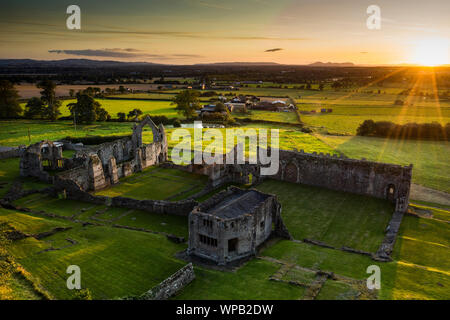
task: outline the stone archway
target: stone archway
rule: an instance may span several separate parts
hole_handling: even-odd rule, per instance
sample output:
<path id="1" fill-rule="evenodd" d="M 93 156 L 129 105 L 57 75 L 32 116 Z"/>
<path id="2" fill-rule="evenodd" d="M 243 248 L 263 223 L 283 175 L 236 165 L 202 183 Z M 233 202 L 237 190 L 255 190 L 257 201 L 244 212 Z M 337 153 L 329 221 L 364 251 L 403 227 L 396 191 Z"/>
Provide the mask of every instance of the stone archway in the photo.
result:
<path id="1" fill-rule="evenodd" d="M 133 137 L 132 135 L 133 144 L 135 148 L 139 148 L 143 146 L 142 138 L 142 134 L 143 128 L 147 125 L 151 128 L 153 136 L 153 142 L 157 142 L 162 140 L 162 134 L 161 134 L 159 129 L 158 128 L 148 115 L 140 122 L 140 123 L 134 126 L 133 131 Z"/>
<path id="2" fill-rule="evenodd" d="M 296 163 L 292 162 L 288 164 L 287 164 L 285 168 L 284 179 L 286 181 L 296 183 L 298 180 L 298 167 Z"/>
<path id="3" fill-rule="evenodd" d="M 386 188 L 385 192 L 386 198 L 386 199 L 390 201 L 394 201 L 396 197 L 396 189 L 394 184 L 389 184 Z"/>

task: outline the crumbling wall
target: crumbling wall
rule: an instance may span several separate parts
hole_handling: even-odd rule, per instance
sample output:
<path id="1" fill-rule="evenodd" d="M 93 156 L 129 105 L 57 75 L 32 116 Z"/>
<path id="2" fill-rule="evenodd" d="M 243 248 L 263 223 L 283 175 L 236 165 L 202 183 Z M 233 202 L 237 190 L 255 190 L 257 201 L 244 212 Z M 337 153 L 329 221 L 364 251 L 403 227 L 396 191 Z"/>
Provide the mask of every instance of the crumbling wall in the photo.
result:
<path id="1" fill-rule="evenodd" d="M 389 200 L 396 203 L 396 211 L 404 212 L 407 206 L 412 174 L 412 165 L 408 166 L 404 166 L 374 162 L 365 160 L 350 159 L 336 156 L 328 156 L 321 154 L 312 154 L 299 152 L 280 150 L 280 166 L 277 174 L 271 177 L 280 180 L 317 186 L 342 191 L 375 197 Z"/>
<path id="2" fill-rule="evenodd" d="M 198 203 L 194 200 L 169 201 L 161 200 L 139 200 L 123 197 L 115 197 L 111 199 L 111 205 L 113 206 L 146 211 L 154 213 L 163 214 L 176 215 L 187 216 Z"/>
<path id="3" fill-rule="evenodd" d="M 359 160 L 321 154 L 279 150 L 279 167 L 276 174 L 268 176 L 261 175 L 261 164 L 241 164 L 211 165 L 212 170 L 215 166 L 219 169 L 209 176 L 214 180 L 213 185 L 217 186 L 232 182 L 245 184 L 249 183 L 254 184 L 261 182 L 265 177 L 294 183 L 298 183 L 364 195 L 388 200 L 396 204 L 396 211 L 403 212 L 407 211 L 412 175 L 412 165 L 406 166 L 382 163 L 364 160 Z M 237 152 L 235 148 L 230 152 Z"/>
<path id="4" fill-rule="evenodd" d="M 140 299 L 147 300 L 165 300 L 176 294 L 181 290 L 187 285 L 195 279 L 195 275 L 194 270 L 192 263 L 189 263 L 162 282 L 141 296 Z"/>

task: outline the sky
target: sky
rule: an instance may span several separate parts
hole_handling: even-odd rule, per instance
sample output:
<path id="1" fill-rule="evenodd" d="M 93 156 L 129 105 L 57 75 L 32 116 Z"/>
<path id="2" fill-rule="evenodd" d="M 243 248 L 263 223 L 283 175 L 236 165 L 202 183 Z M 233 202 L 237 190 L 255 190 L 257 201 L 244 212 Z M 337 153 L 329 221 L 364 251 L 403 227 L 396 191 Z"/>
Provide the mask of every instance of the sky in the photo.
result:
<path id="1" fill-rule="evenodd" d="M 318 61 L 329 62 L 350 62 L 369 65 L 437 62 L 449 65 L 450 19 L 450 1 L 446 0 L 248 0 L 131 0 L 124 1 L 107 0 L 54 0 L 15 0 L 0 4 L 0 59 L 23 58 L 51 60 L 74 58 L 127 61 L 140 61 L 171 64 L 186 64 L 224 62 L 273 62 L 287 64 L 306 64 Z M 81 10 L 81 30 L 69 30 L 66 25 L 67 6 L 77 4 Z M 367 9 L 371 5 L 378 5 L 381 17 L 380 30 L 369 30 L 366 24 L 368 18 Z"/>

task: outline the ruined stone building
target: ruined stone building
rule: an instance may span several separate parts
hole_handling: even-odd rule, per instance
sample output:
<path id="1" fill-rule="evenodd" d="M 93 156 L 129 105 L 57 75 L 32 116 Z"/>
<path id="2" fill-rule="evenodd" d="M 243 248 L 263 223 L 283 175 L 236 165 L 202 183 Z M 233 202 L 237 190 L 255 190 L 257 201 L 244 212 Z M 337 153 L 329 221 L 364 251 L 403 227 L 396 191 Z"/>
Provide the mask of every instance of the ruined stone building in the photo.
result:
<path id="1" fill-rule="evenodd" d="M 64 159 L 62 155 L 63 144 L 44 141 L 30 146 L 21 154 L 20 169 L 21 176 L 33 176 L 50 183 L 54 183 L 58 187 L 65 189 L 71 186 L 84 191 L 100 190 L 117 183 L 121 177 L 127 176 L 151 166 L 167 161 L 168 146 L 165 130 L 162 124 L 158 127 L 153 122 L 148 115 L 139 123 L 134 125 L 132 136 L 101 144 L 95 147 L 86 147 L 78 150 L 72 159 Z M 147 126 L 152 130 L 153 138 L 153 143 L 145 145 L 142 141 L 142 131 Z M 57 170 L 62 172 L 53 176 L 49 174 L 48 170 Z"/>
<path id="2" fill-rule="evenodd" d="M 220 164 L 200 166 L 191 165 L 190 171 L 209 175 L 211 185 L 217 186 L 228 183 L 256 184 L 267 178 L 289 182 L 321 187 L 341 191 L 385 199 L 395 204 L 395 210 L 399 212 L 405 212 L 408 206 L 412 172 L 412 165 L 404 166 L 377 162 L 364 160 L 350 159 L 342 156 L 321 154 L 282 150 L 278 150 L 279 154 L 279 165 L 277 173 L 269 176 L 261 175 L 261 169 L 263 165 L 250 163 L 238 164 Z M 231 152 L 236 152 L 236 147 Z M 236 154 L 233 159 L 238 159 Z"/>
<path id="3" fill-rule="evenodd" d="M 291 238 L 281 219 L 281 206 L 275 196 L 263 193 L 253 189 L 247 190 L 231 187 L 224 191 L 220 192 L 193 209 L 189 216 L 189 241 L 188 254 L 211 260 L 221 265 L 256 254 L 257 248 L 274 232 L 283 237 Z"/>
<path id="4" fill-rule="evenodd" d="M 62 153 L 64 144 L 50 141 L 41 141 L 41 142 L 31 145 L 24 150 L 22 152 L 20 160 L 20 175 L 23 176 L 35 177 L 46 182 L 53 182 L 49 171 L 64 170 L 67 166 L 67 159 L 65 160 Z"/>

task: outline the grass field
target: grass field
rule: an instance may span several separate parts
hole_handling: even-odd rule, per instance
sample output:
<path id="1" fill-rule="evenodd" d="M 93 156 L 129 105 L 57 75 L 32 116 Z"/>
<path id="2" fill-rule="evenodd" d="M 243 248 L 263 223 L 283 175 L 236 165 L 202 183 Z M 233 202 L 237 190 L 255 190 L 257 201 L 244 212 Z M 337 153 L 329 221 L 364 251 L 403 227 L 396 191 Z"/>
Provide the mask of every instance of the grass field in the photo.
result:
<path id="1" fill-rule="evenodd" d="M 78 265 L 82 273 L 82 287 L 90 289 L 94 298 L 99 299 L 109 299 L 134 294 L 142 294 L 183 266 L 183 263 L 172 258 L 174 253 L 183 249 L 184 245 L 174 244 L 161 235 L 107 227 L 74 225 L 72 229 L 52 235 L 41 240 L 31 238 L 15 241 L 12 246 L 11 252 L 17 261 L 29 272 L 39 279 L 39 283 L 56 299 L 72 299 L 74 292 L 67 289 L 66 284 L 67 275 L 66 270 L 69 265 Z M 68 246 L 67 238 L 77 241 L 76 245 Z M 45 252 L 40 251 L 51 247 L 63 249 Z M 0 212 L 0 218 L 4 217 L 4 212 Z M 45 224 L 50 219 L 43 219 Z"/>
<path id="2" fill-rule="evenodd" d="M 119 184 L 115 185 L 110 188 L 102 190 L 96 193 L 98 195 L 108 196 L 112 197 L 119 196 L 128 197 L 140 200 L 150 199 L 157 200 L 164 200 L 169 198 L 172 200 L 179 200 L 183 199 L 189 195 L 198 192 L 202 190 L 206 183 L 208 177 L 193 174 L 173 169 L 165 169 L 158 167 L 151 167 L 139 173 L 120 179 Z"/>
<path id="3" fill-rule="evenodd" d="M 180 117 L 180 116 L 175 109 L 175 105 L 171 105 L 171 101 L 157 100 L 150 100 L 116 99 L 118 100 L 110 99 L 95 99 L 100 103 L 102 107 L 106 109 L 112 118 L 117 118 L 117 112 L 123 112 L 128 114 L 128 112 L 134 109 L 140 109 L 143 113 L 156 116 L 160 116 L 164 115 L 169 118 Z M 60 110 L 62 116 L 69 116 L 70 112 L 67 106 L 69 104 L 77 101 L 74 99 L 67 100 L 63 100 Z M 24 107 L 26 103 L 22 103 L 22 107 Z"/>
<path id="4" fill-rule="evenodd" d="M 301 240 L 305 238 L 322 241 L 330 245 L 337 247 L 345 246 L 370 252 L 376 252 L 384 237 L 384 231 L 394 210 L 393 206 L 386 201 L 327 189 L 273 180 L 268 180 L 257 186 L 258 190 L 276 195 L 283 206 L 282 215 L 284 221 L 292 236 L 297 240 Z"/>
<path id="5" fill-rule="evenodd" d="M 295 112 L 276 112 L 268 111 L 254 110 L 249 114 L 245 114 L 233 112 L 232 114 L 235 119 L 251 118 L 253 120 L 258 120 L 278 122 L 288 123 L 292 123 L 294 124 L 299 123 L 297 116 Z"/>
<path id="6" fill-rule="evenodd" d="M 364 157 L 369 160 L 406 165 L 413 164 L 413 182 L 428 187 L 450 193 L 450 181 L 448 177 L 450 176 L 450 144 L 446 142 L 423 141 L 409 140 L 400 140 L 366 137 L 346 137 L 338 136 L 316 135 L 326 144 L 337 151 L 342 153 L 351 158 L 360 158 Z"/>

